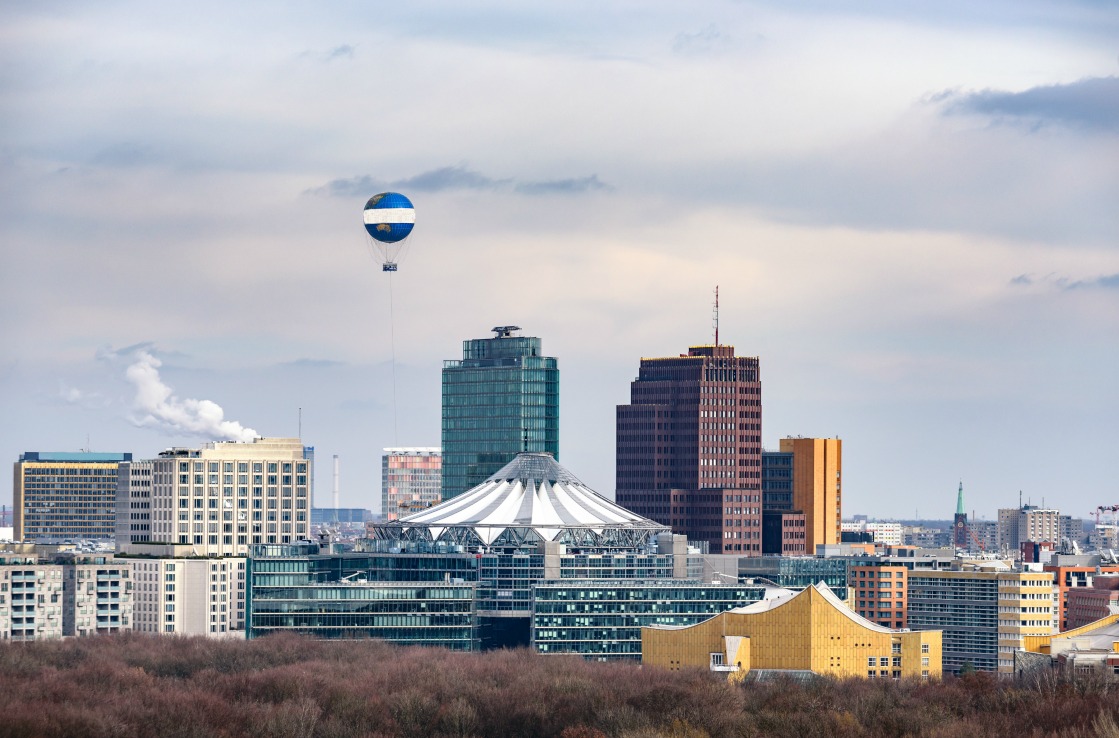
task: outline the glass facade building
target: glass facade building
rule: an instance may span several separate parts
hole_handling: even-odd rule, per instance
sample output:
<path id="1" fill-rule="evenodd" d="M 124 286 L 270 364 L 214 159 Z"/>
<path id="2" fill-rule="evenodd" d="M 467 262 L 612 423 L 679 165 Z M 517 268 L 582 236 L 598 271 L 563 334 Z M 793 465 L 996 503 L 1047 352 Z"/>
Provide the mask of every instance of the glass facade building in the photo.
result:
<path id="1" fill-rule="evenodd" d="M 417 564 L 426 563 L 430 566 L 398 567 L 399 557 L 391 557 L 383 561 L 367 555 L 321 554 L 316 544 L 300 544 L 285 546 L 256 546 L 249 564 L 250 584 L 247 599 L 249 639 L 280 631 L 290 631 L 322 638 L 347 639 L 379 638 L 402 645 L 440 646 L 454 650 L 476 650 L 478 646 L 475 583 L 447 576 L 445 562 L 434 556 L 410 560 Z M 413 581 L 371 581 L 367 576 L 376 574 L 387 578 L 404 575 Z M 431 581 L 416 581 L 425 576 Z"/>
<path id="2" fill-rule="evenodd" d="M 793 453 L 778 451 L 762 451 L 762 485 L 763 507 L 765 511 L 793 511 Z"/>
<path id="3" fill-rule="evenodd" d="M 556 358 L 541 355 L 541 340 L 536 337 L 513 336 L 514 325 L 494 328 L 495 338 L 464 340 L 462 360 L 445 360 L 442 375 L 442 499 L 447 500 L 483 482 L 521 452 L 547 452 L 559 458 L 559 372 Z"/>
<path id="4" fill-rule="evenodd" d="M 846 599 L 848 591 L 848 559 L 836 558 L 773 556 L 764 556 L 759 558 L 741 559 L 739 563 L 739 580 L 755 578 L 765 579 L 780 587 L 797 590 L 816 584 L 822 580 L 840 599 Z"/>
<path id="5" fill-rule="evenodd" d="M 577 654 L 600 660 L 641 660 L 641 627 L 651 625 L 682 626 L 697 624 L 725 611 L 762 600 L 765 591 L 763 587 L 710 584 L 695 581 L 651 580 L 606 581 L 600 580 L 543 581 L 534 587 L 532 643 L 535 650 L 544 654 Z"/>
<path id="6" fill-rule="evenodd" d="M 441 499 L 442 462 L 440 449 L 423 447 L 383 448 L 381 484 L 382 497 L 381 512 L 385 519 L 391 521 L 439 503 Z"/>

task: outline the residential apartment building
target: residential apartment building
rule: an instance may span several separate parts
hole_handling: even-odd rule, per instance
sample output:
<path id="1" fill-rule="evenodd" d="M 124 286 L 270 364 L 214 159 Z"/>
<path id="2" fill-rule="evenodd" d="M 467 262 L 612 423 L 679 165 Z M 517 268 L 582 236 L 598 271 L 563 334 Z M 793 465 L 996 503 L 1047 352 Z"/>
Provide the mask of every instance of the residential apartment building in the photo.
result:
<path id="1" fill-rule="evenodd" d="M 1019 552 L 1022 542 L 1046 542 L 1059 543 L 1061 538 L 1060 512 L 1051 508 L 1041 508 L 1029 505 L 1024 505 L 1019 508 L 1006 508 L 998 510 L 999 526 L 999 549 Z"/>
<path id="2" fill-rule="evenodd" d="M 616 500 L 634 512 L 666 525 L 691 540 L 706 541 L 712 554 L 732 553 L 755 557 L 762 553 L 762 519 L 761 388 L 758 357 L 736 357 L 733 345 L 690 346 L 688 353 L 673 357 L 641 359 L 638 377 L 630 385 L 630 404 L 616 406 Z"/>
<path id="3" fill-rule="evenodd" d="M 1049 572 L 1017 572 L 1004 570 L 914 571 L 908 572 L 908 627 L 915 630 L 940 630 L 943 634 L 943 671 L 958 673 L 966 663 L 978 670 L 1010 675 L 1014 669 L 1014 652 L 1024 647 L 1024 638 L 1049 634 L 1053 626 L 1053 577 Z"/>
<path id="4" fill-rule="evenodd" d="M 133 613 L 132 581 L 128 564 L 116 561 L 110 556 L 96 556 L 59 552 L 53 547 L 18 546 L 0 553 L 0 640 L 26 641 L 117 632 L 131 629 Z"/>
<path id="5" fill-rule="evenodd" d="M 381 481 L 382 499 L 381 512 L 386 520 L 396 520 L 402 516 L 437 504 L 441 501 L 442 467 L 441 449 L 424 447 L 383 448 Z"/>
<path id="6" fill-rule="evenodd" d="M 118 468 L 121 463 L 132 459 L 130 453 L 96 453 L 84 452 L 24 452 L 14 466 L 13 492 L 14 524 L 14 540 L 27 542 L 75 539 L 110 539 L 114 538 L 116 519 L 115 508 Z"/>
<path id="7" fill-rule="evenodd" d="M 193 555 L 194 545 L 154 544 L 139 543 L 127 546 L 118 559 L 131 567 L 134 590 L 134 629 L 140 632 L 219 637 L 243 637 L 246 625 L 247 558 L 238 556 L 220 557 L 198 557 Z"/>
<path id="8" fill-rule="evenodd" d="M 557 358 L 542 356 L 541 338 L 516 336 L 517 326 L 494 327 L 495 338 L 464 340 L 462 360 L 445 360 L 442 372 L 442 455 L 441 500 L 448 500 L 483 482 L 521 452 L 546 452 L 559 459 L 559 372 Z"/>
<path id="9" fill-rule="evenodd" d="M 244 556 L 251 545 L 258 543 L 285 543 L 306 538 L 309 532 L 311 500 L 309 492 L 313 469 L 300 440 L 295 438 L 259 438 L 251 442 L 209 442 L 198 449 L 176 448 L 162 452 L 152 463 L 150 537 L 151 541 L 189 545 L 196 556 Z"/>

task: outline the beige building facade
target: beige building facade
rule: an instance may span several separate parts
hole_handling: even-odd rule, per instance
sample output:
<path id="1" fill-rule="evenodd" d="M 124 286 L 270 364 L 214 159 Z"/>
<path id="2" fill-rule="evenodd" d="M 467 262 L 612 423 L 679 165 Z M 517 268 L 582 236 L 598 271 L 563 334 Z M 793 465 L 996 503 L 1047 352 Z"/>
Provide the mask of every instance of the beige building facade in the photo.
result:
<path id="1" fill-rule="evenodd" d="M 842 481 L 842 443 L 841 439 L 817 438 L 782 438 L 780 442 L 779 451 L 793 453 L 793 483 L 792 508 L 805 514 L 806 550 L 812 555 L 816 546 L 836 544 L 841 541 Z"/>

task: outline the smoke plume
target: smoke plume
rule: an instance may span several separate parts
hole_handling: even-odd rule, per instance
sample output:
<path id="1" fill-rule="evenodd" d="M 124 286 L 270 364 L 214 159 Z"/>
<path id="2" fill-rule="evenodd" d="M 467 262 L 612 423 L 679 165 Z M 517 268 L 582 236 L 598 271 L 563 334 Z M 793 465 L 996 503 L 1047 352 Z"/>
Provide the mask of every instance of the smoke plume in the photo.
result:
<path id="1" fill-rule="evenodd" d="M 211 400 L 179 399 L 173 393 L 172 389 L 161 381 L 158 370 L 162 362 L 146 350 L 140 349 L 133 354 L 133 361 L 126 370 L 126 377 L 136 388 L 132 420 L 137 426 L 160 427 L 217 440 L 251 441 L 259 435 L 255 430 L 243 426 L 238 422 L 224 419 L 224 409 Z"/>

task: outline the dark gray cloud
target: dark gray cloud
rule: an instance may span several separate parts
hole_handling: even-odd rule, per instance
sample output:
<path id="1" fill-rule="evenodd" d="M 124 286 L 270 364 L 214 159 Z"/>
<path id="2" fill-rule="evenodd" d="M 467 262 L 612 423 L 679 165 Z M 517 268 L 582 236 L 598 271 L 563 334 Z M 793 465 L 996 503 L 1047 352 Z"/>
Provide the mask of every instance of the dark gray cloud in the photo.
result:
<path id="1" fill-rule="evenodd" d="M 326 57 L 328 61 L 336 59 L 353 59 L 355 50 L 355 46 L 348 44 L 344 44 L 336 47 L 329 52 Z"/>
<path id="2" fill-rule="evenodd" d="M 544 181 L 520 183 L 514 188 L 516 192 L 529 195 L 539 195 L 565 193 L 579 193 L 597 190 L 613 190 L 614 188 L 600 180 L 595 174 L 586 177 Z"/>
<path id="3" fill-rule="evenodd" d="M 1020 92 L 986 90 L 970 93 L 949 92 L 938 95 L 933 99 L 946 102 L 945 112 L 949 114 L 976 114 L 990 116 L 999 121 L 1022 122 L 1035 126 L 1051 123 L 1079 126 L 1112 132 L 1119 132 L 1119 77 L 1085 78 L 1069 84 L 1034 87 Z"/>
<path id="4" fill-rule="evenodd" d="M 335 179 L 307 192 L 342 197 L 355 197 L 382 190 L 414 191 L 427 193 L 457 190 L 496 190 L 509 188 L 514 192 L 527 195 L 541 195 L 563 193 L 578 193 L 599 190 L 614 190 L 611 186 L 603 182 L 594 174 L 585 177 L 550 180 L 519 182 L 511 178 L 501 179 L 492 178 L 464 166 L 446 166 L 401 179 L 389 181 L 366 175 Z"/>

